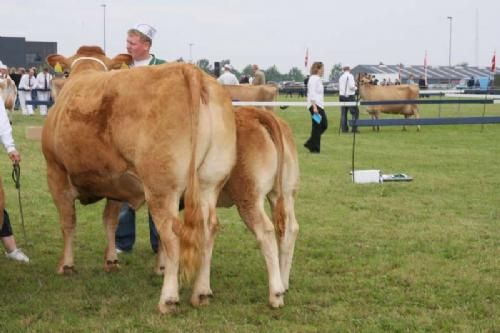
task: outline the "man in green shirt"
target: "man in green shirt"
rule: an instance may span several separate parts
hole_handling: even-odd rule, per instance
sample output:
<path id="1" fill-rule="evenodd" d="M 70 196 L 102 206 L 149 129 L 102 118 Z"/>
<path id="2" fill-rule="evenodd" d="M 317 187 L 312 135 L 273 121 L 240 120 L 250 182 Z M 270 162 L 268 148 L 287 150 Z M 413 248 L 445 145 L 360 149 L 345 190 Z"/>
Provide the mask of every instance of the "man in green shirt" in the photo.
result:
<path id="1" fill-rule="evenodd" d="M 127 52 L 132 56 L 134 63 L 130 66 L 135 67 L 151 65 L 156 65 L 160 64 L 165 63 L 165 60 L 160 59 L 156 58 L 154 54 L 150 54 L 150 50 L 152 46 L 152 41 L 156 33 L 156 29 L 151 26 L 147 24 L 138 24 L 133 28 L 128 30 L 127 43 Z"/>
<path id="2" fill-rule="evenodd" d="M 157 58 L 154 54 L 150 54 L 150 50 L 152 46 L 152 41 L 157 30 L 148 24 L 138 24 L 133 28 L 129 29 L 127 33 L 127 52 L 133 57 L 133 63 L 129 66 L 135 67 L 164 64 L 167 61 Z M 135 220 L 135 211 L 126 203 L 124 203 L 119 214 L 119 221 L 115 236 L 117 251 L 119 253 L 123 251 L 131 251 L 135 242 L 136 235 Z M 158 245 L 158 234 L 150 214 L 149 215 L 150 243 L 153 251 L 157 253 Z"/>

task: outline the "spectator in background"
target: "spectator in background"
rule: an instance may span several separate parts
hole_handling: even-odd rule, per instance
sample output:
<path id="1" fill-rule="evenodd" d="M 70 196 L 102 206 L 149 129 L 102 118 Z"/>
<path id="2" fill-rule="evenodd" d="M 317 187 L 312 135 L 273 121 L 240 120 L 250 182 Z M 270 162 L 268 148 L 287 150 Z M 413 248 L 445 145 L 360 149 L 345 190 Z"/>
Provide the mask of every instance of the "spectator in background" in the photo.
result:
<path id="1" fill-rule="evenodd" d="M 370 84 L 374 85 L 378 85 L 378 81 L 379 82 L 375 75 L 372 75 L 371 78 Z"/>
<path id="2" fill-rule="evenodd" d="M 220 77 L 216 80 L 223 85 L 239 85 L 238 79 L 236 77 L 231 71 L 231 65 L 227 64 L 226 63 L 223 67 L 223 73 L 219 76 Z"/>
<path id="3" fill-rule="evenodd" d="M 247 75 L 242 75 L 240 78 L 239 83 L 242 84 L 248 84 L 250 83 L 249 78 Z"/>
<path id="4" fill-rule="evenodd" d="M 308 83 L 310 76 L 309 74 L 305 77 L 304 82 L 304 87 L 305 91 L 304 92 L 306 97 L 308 94 Z"/>
<path id="5" fill-rule="evenodd" d="M 408 79 L 407 80 L 407 84 L 415 84 L 413 75 L 410 75 Z"/>
<path id="6" fill-rule="evenodd" d="M 19 70 L 14 67 L 11 67 L 10 70 L 9 75 L 14 82 L 16 86 L 17 87 L 18 87 L 21 77 L 21 72 L 20 74 Z"/>
<path id="7" fill-rule="evenodd" d="M 343 68 L 344 72 L 339 79 L 339 101 L 344 102 L 351 102 L 355 101 L 356 88 L 356 83 L 354 78 L 350 71 L 350 67 L 346 65 Z M 342 106 L 341 109 L 340 127 L 342 132 L 345 133 L 349 132 L 349 128 L 347 122 L 347 112 L 350 111 L 353 120 L 357 120 L 359 117 L 359 111 L 358 107 L 354 106 Z M 351 132 L 358 132 L 357 127 L 353 127 Z"/>
<path id="8" fill-rule="evenodd" d="M 469 80 L 467 82 L 467 86 L 470 90 L 471 89 L 474 87 L 475 81 L 474 77 L 472 75 Z"/>
<path id="9" fill-rule="evenodd" d="M 427 89 L 427 86 L 425 78 L 422 76 L 420 76 L 419 79 L 418 84 L 420 89 L 423 90 Z"/>
<path id="10" fill-rule="evenodd" d="M 36 80 L 37 84 L 36 88 L 40 90 L 37 91 L 38 100 L 42 102 L 48 102 L 50 97 L 50 83 L 52 79 L 52 75 L 49 72 L 47 67 L 45 67 L 42 72 L 37 75 Z M 39 105 L 40 115 L 44 116 L 48 115 L 47 114 L 48 105 L 43 105 Z"/>
<path id="11" fill-rule="evenodd" d="M 324 66 L 322 62 L 314 62 L 311 68 L 307 91 L 308 91 L 307 98 L 308 109 L 312 117 L 311 122 L 312 122 L 311 135 L 304 145 L 312 153 L 320 153 L 321 136 L 326 130 L 328 126 L 328 122 L 326 114 L 324 110 L 324 87 L 322 81 L 324 73 Z"/>
<path id="12" fill-rule="evenodd" d="M 23 115 L 27 115 L 29 116 L 33 115 L 33 106 L 30 104 L 26 104 L 26 101 L 32 101 L 32 91 L 36 86 L 36 79 L 34 76 L 34 72 L 33 68 L 30 68 L 28 73 L 23 74 L 20 81 L 18 88 L 18 94 L 20 102 L 22 113 Z"/>
<path id="13" fill-rule="evenodd" d="M 266 80 L 265 75 L 263 71 L 259 69 L 258 65 L 255 64 L 251 66 L 254 74 L 254 77 L 252 81 L 252 85 L 262 85 L 266 84 Z"/>

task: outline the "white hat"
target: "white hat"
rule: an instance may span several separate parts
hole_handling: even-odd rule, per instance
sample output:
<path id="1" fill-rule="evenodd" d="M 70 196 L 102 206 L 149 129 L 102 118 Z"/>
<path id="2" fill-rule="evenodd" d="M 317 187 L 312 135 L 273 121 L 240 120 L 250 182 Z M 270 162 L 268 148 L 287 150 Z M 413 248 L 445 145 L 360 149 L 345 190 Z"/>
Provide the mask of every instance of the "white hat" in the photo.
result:
<path id="1" fill-rule="evenodd" d="M 142 23 L 134 25 L 136 26 L 132 29 L 134 29 L 140 32 L 152 40 L 153 40 L 155 35 L 157 31 L 155 28 L 147 24 Z"/>
<path id="2" fill-rule="evenodd" d="M 230 64 L 225 64 L 224 67 L 224 69 L 231 70 L 232 68 Z"/>
<path id="3" fill-rule="evenodd" d="M 7 66 L 0 61 L 0 69 L 4 69 L 6 70 L 9 68 Z"/>

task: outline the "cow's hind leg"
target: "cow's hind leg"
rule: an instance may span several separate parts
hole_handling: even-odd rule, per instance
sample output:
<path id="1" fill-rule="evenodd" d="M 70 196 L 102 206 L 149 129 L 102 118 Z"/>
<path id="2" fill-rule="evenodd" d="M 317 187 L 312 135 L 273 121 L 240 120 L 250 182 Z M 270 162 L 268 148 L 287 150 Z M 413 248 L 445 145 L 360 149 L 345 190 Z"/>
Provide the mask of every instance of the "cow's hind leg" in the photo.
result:
<path id="1" fill-rule="evenodd" d="M 283 206 L 278 207 L 276 197 L 271 194 L 269 196 L 269 200 L 273 213 L 277 210 L 283 210 L 284 222 L 282 227 L 283 229 L 279 236 L 279 257 L 281 277 L 285 290 L 288 291 L 289 287 L 289 280 L 294 252 L 294 248 L 299 229 L 298 223 L 296 219 L 294 208 L 294 196 L 290 193 L 284 195 Z"/>
<path id="2" fill-rule="evenodd" d="M 118 218 L 122 202 L 108 199 L 104 210 L 103 217 L 103 221 L 106 233 L 107 241 L 107 245 L 105 250 L 104 259 L 105 259 L 104 270 L 107 272 L 115 271 L 119 269 L 119 262 L 116 251 L 115 235 L 118 222 Z"/>
<path id="3" fill-rule="evenodd" d="M 57 271 L 60 274 L 70 274 L 75 272 L 74 265 L 73 242 L 76 223 L 76 218 L 74 202 L 76 195 L 68 179 L 67 173 L 56 165 L 53 163 L 48 166 L 47 172 L 49 189 L 53 198 L 59 214 L 59 219 L 63 236 L 64 244 L 63 252 Z"/>
<path id="4" fill-rule="evenodd" d="M 178 236 L 174 232 L 174 228 L 178 228 L 179 224 L 178 215 L 179 196 L 173 194 L 169 196 L 151 195 L 146 195 L 149 209 L 161 240 L 159 246 L 162 246 L 162 250 L 164 254 L 164 279 L 158 306 L 161 313 L 172 313 L 177 311 L 179 302 L 179 284 L 178 280 L 180 257 L 180 241 Z M 154 199 L 147 199 L 149 197 Z"/>
<path id="5" fill-rule="evenodd" d="M 254 233 L 258 241 L 267 266 L 269 285 L 269 302 L 272 308 L 282 307 L 284 304 L 284 297 L 285 289 L 281 278 L 278 253 L 278 247 L 276 237 L 275 229 L 273 224 L 266 214 L 264 208 L 264 198 L 260 198 L 253 203 L 241 204 L 236 203 L 239 211 L 240 215 L 249 229 Z"/>
<path id="6" fill-rule="evenodd" d="M 218 222 L 215 209 L 218 195 L 218 193 L 210 193 L 210 191 L 201 192 L 202 211 L 204 223 L 203 233 L 204 232 L 200 270 L 199 271 L 194 286 L 191 298 L 191 304 L 194 306 L 207 305 L 209 304 L 209 300 L 213 295 L 210 285 L 210 280 L 211 262 L 215 236 L 218 226 Z"/>

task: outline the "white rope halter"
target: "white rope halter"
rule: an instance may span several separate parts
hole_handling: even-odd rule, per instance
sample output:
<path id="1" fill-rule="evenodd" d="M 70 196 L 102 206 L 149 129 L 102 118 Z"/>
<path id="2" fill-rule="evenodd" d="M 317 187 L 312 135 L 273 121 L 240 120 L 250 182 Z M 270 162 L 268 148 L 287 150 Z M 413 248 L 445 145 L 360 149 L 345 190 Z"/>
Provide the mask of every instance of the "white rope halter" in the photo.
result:
<path id="1" fill-rule="evenodd" d="M 106 72 L 108 69 L 104 62 L 99 59 L 92 57 L 80 57 L 76 59 L 72 62 L 72 63 L 70 67 L 71 69 L 78 61 L 85 60 L 92 60 L 96 62 L 97 62 L 102 65 Z"/>

